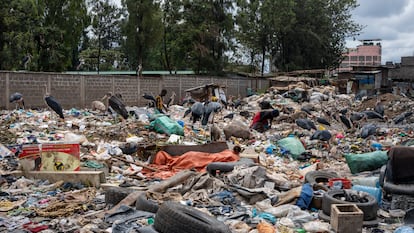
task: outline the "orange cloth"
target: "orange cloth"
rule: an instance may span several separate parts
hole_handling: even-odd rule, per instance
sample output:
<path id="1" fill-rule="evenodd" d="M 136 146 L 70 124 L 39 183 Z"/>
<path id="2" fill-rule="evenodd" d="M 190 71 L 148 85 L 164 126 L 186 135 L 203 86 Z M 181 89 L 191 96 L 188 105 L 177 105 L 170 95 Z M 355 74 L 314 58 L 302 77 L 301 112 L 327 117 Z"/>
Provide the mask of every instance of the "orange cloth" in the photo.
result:
<path id="1" fill-rule="evenodd" d="M 176 173 L 181 170 L 190 169 L 195 169 L 200 172 L 205 171 L 207 165 L 212 162 L 231 162 L 239 160 L 239 156 L 231 150 L 225 150 L 218 153 L 212 153 L 192 151 L 187 152 L 180 156 L 170 156 L 167 152 L 163 151 L 159 151 L 156 155 L 151 166 L 160 170 L 160 172 L 156 172 L 152 174 L 146 174 L 144 175 L 155 177 L 164 178 L 168 178 Z"/>

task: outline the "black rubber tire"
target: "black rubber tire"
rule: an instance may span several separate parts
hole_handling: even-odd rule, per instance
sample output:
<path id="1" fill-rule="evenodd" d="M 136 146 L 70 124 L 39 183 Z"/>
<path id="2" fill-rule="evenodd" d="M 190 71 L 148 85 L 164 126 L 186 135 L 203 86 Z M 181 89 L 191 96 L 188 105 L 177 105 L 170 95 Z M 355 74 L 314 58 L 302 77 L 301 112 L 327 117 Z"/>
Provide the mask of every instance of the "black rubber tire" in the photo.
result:
<path id="1" fill-rule="evenodd" d="M 131 193 L 135 190 L 119 187 L 109 187 L 105 192 L 105 203 L 112 205 L 116 205 Z"/>
<path id="2" fill-rule="evenodd" d="M 332 190 L 325 193 L 322 198 L 322 209 L 323 213 L 329 216 L 330 216 L 331 212 L 331 205 L 334 204 L 356 204 L 359 209 L 364 212 L 364 221 L 368 221 L 373 220 L 377 218 L 378 205 L 376 199 L 372 196 L 367 193 L 363 192 L 361 193 L 364 193 L 367 200 L 367 202 L 363 203 L 357 203 L 353 202 L 343 201 L 336 198 L 343 196 L 345 190 Z M 346 192 L 355 192 L 357 191 L 351 190 L 346 190 Z"/>
<path id="3" fill-rule="evenodd" d="M 154 225 L 150 225 L 148 226 L 147 226 L 140 228 L 136 231 L 138 231 L 138 233 L 159 233 L 159 231 L 155 230 L 153 226 Z"/>
<path id="4" fill-rule="evenodd" d="M 324 183 L 328 183 L 329 179 L 332 178 L 339 178 L 338 174 L 334 173 L 335 172 L 319 171 L 311 171 L 305 174 L 305 183 L 309 183 L 313 185 L 313 184 L 322 182 Z"/>
<path id="5" fill-rule="evenodd" d="M 216 176 L 216 172 L 219 171 L 224 173 L 228 172 L 233 171 L 234 167 L 240 165 L 246 165 L 248 166 L 253 165 L 255 164 L 253 160 L 248 158 L 242 158 L 238 161 L 234 162 L 213 162 L 209 163 L 206 167 L 206 169 L 211 175 Z"/>
<path id="6" fill-rule="evenodd" d="M 159 207 L 157 202 L 156 204 L 156 202 L 149 199 L 148 200 L 147 196 L 145 192 L 138 196 L 138 197 L 135 203 L 135 206 L 137 210 L 147 211 L 148 212 L 155 213 L 157 212 Z"/>
<path id="7" fill-rule="evenodd" d="M 230 229 L 223 222 L 219 221 L 215 218 L 204 213 L 192 207 L 187 206 L 174 202 L 164 202 L 159 208 L 157 212 L 155 217 L 154 228 L 159 231 L 163 233 L 196 233 L 231 233 Z"/>

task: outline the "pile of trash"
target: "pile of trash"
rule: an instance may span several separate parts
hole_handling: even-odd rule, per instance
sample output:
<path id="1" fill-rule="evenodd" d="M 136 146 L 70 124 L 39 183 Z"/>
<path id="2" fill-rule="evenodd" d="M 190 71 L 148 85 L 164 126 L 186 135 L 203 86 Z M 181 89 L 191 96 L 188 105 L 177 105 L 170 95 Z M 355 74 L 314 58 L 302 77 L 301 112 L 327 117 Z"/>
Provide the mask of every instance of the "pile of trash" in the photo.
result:
<path id="1" fill-rule="evenodd" d="M 361 213 L 360 218 L 350 219 L 355 222 L 350 232 L 414 232 L 409 226 L 412 216 L 414 186 L 410 182 L 414 176 L 408 167 L 414 133 L 413 100 L 388 93 L 368 98 L 357 99 L 352 95 L 336 94 L 331 86 L 309 87 L 299 85 L 286 92 L 271 87 L 266 93 L 252 95 L 242 99 L 231 99 L 208 115 L 208 123 L 195 119 L 198 114 L 189 114 L 196 101 L 183 105 L 171 105 L 164 115 L 149 107 L 127 107 L 129 116 L 126 120 L 108 113 L 89 109 L 70 109 L 64 111 L 65 119 L 59 120 L 52 116 L 56 113 L 45 110 L 17 110 L 0 112 L 0 230 L 10 232 L 199 232 L 236 232 L 240 233 L 295 232 L 341 232 L 342 215 L 337 215 L 337 206 L 351 206 L 353 213 Z M 270 123 L 259 130 L 252 129 L 252 121 L 261 112 L 272 112 Z M 87 178 L 75 175 L 83 173 Z"/>

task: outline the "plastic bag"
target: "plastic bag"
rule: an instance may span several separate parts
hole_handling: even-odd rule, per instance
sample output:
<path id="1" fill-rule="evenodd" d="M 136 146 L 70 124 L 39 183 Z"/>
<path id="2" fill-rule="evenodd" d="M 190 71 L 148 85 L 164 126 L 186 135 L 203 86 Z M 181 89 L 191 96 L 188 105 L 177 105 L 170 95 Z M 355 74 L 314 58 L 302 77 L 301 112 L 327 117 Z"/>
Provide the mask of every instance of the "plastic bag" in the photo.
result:
<path id="1" fill-rule="evenodd" d="M 345 158 L 348 165 L 350 169 L 352 174 L 358 173 L 364 171 L 369 171 L 374 170 L 379 168 L 387 163 L 388 159 L 387 151 L 377 151 L 368 153 L 360 154 L 345 154 Z"/>
<path id="2" fill-rule="evenodd" d="M 303 224 L 303 229 L 307 231 L 305 232 L 330 232 L 330 224 L 326 222 L 316 221 L 312 221 Z"/>
<path id="3" fill-rule="evenodd" d="M 179 135 L 184 136 L 184 132 L 183 127 L 180 126 L 177 122 L 166 116 L 160 116 L 153 121 L 151 122 L 150 127 L 159 133 L 164 133 L 170 135 L 175 134 Z"/>
<path id="4" fill-rule="evenodd" d="M 289 154 L 295 159 L 301 154 L 306 151 L 303 145 L 300 140 L 294 137 L 288 137 L 277 141 L 278 146 L 282 148 L 283 150 L 288 151 Z"/>
<path id="5" fill-rule="evenodd" d="M 265 222 L 266 221 L 262 221 L 256 226 L 258 227 L 256 227 L 259 233 L 276 233 L 276 230 L 274 226 L 269 223 Z"/>

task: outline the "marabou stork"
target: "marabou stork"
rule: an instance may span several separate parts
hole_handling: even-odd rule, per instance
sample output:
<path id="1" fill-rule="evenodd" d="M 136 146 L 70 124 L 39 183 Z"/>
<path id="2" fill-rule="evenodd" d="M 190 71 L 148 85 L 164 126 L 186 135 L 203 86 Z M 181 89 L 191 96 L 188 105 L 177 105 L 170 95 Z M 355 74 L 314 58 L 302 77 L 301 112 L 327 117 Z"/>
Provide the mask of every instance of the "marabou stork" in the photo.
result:
<path id="1" fill-rule="evenodd" d="M 330 126 L 332 125 L 328 122 L 329 121 L 324 118 L 320 117 L 316 117 L 316 121 L 321 124 L 323 125 Z"/>
<path id="2" fill-rule="evenodd" d="M 381 101 L 377 101 L 377 102 L 374 108 L 374 111 L 378 113 L 382 116 L 384 116 L 385 109 L 383 103 L 382 105 Z"/>
<path id="3" fill-rule="evenodd" d="M 44 99 L 47 105 L 57 114 L 58 114 L 61 119 L 64 119 L 63 110 L 61 105 L 53 96 L 52 97 L 48 91 L 47 93 L 47 87 L 46 90 L 45 94 Z"/>
<path id="4" fill-rule="evenodd" d="M 18 92 L 16 92 L 11 95 L 10 94 L 9 102 L 12 103 L 16 103 L 16 109 L 20 108 L 24 109 L 25 108 L 24 99 L 22 94 Z"/>
<path id="5" fill-rule="evenodd" d="M 315 130 L 317 129 L 314 123 L 314 122 L 309 119 L 305 118 L 300 118 L 296 120 L 296 124 L 300 127 L 304 129 L 311 130 L 311 129 L 315 129 Z"/>
<path id="6" fill-rule="evenodd" d="M 411 116 L 412 114 L 413 116 L 413 112 L 404 112 L 394 118 L 393 120 L 394 124 L 398 124 L 404 121 L 405 118 L 406 120 L 406 118 Z"/>
<path id="7" fill-rule="evenodd" d="M 339 115 L 340 121 L 349 129 L 353 128 L 352 127 L 352 123 L 348 117 L 344 115 L 340 114 L 342 115 Z"/>
<path id="8" fill-rule="evenodd" d="M 312 135 L 310 138 L 310 140 L 315 140 L 328 141 L 332 138 L 332 134 L 327 130 L 316 130 Z"/>
<path id="9" fill-rule="evenodd" d="M 127 119 L 129 116 L 128 112 L 125 107 L 125 106 L 119 97 L 116 96 L 111 93 L 113 92 L 108 92 L 103 98 L 104 101 L 106 99 L 108 103 L 108 107 L 109 107 L 117 113 L 121 115 L 124 119 Z"/>
<path id="10" fill-rule="evenodd" d="M 365 111 L 362 111 L 362 113 L 366 115 L 368 119 L 379 119 L 384 120 L 384 119 L 383 115 L 382 115 L 375 111 L 369 110 Z"/>
<path id="11" fill-rule="evenodd" d="M 361 128 L 360 137 L 365 139 L 366 138 L 372 135 L 375 135 L 377 131 L 377 126 L 373 124 L 368 124 L 366 125 L 365 125 Z"/>

